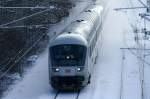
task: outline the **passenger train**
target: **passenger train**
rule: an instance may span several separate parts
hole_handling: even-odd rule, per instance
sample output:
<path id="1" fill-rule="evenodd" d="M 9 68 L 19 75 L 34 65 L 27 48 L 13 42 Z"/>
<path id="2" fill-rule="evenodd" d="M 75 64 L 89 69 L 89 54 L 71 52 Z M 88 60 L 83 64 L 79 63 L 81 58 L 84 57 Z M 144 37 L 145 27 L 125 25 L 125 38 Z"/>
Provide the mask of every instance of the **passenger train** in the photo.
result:
<path id="1" fill-rule="evenodd" d="M 69 26 L 68 26 L 58 35 L 51 40 L 49 46 L 49 77 L 51 86 L 55 89 L 60 90 L 79 90 L 85 87 L 90 81 L 91 76 L 93 67 L 96 60 L 96 58 L 98 54 L 98 48 L 100 31 L 102 24 L 102 14 L 103 10 L 102 6 L 94 4 L 89 6 L 83 11 L 80 14 L 76 19 L 77 20 L 72 21 Z"/>

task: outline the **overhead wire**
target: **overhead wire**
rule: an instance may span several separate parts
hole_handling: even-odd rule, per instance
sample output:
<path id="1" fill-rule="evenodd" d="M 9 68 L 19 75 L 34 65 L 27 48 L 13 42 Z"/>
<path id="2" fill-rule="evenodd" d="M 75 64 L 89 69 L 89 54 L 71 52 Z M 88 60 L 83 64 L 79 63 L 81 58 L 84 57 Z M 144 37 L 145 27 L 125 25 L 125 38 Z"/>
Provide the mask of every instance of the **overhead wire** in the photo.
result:
<path id="1" fill-rule="evenodd" d="M 149 9 L 147 5 L 142 1 L 140 0 L 136 0 L 139 2 L 145 7 Z"/>
<path id="2" fill-rule="evenodd" d="M 17 54 L 14 55 L 16 56 L 9 57 L 7 62 L 6 60 L 7 63 L 5 65 L 1 65 L 2 67 L 0 69 L 1 72 L 3 72 L 3 70 L 7 68 L 10 64 L 11 62 L 15 61 L 16 57 L 21 54 L 24 50 L 26 48 L 21 48 L 23 49 L 19 50 Z"/>
<path id="3" fill-rule="evenodd" d="M 0 75 L 0 79 L 6 75 L 15 65 L 15 64 L 21 60 L 24 56 L 34 48 L 43 37 L 43 36 L 47 35 L 43 33 L 35 43 L 24 52 L 22 56 L 21 56 L 16 60 L 14 60 L 13 64 L 12 64 L 6 69 L 8 70 L 6 70 Z M 36 15 L 41 14 L 45 12 L 50 10 L 50 8 L 47 8 L 46 10 L 45 8 L 47 7 L 39 7 L 42 9 L 45 9 L 45 10 L 35 13 L 25 17 L 15 20 L 11 21 L 7 23 L 3 24 L 0 25 L 0 28 L 7 28 L 7 25 L 12 24 L 16 22 L 21 21 L 25 19 L 29 18 Z M 30 7 L 26 8 L 28 7 L 16 7 L 17 8 L 17 9 L 22 8 L 28 9 L 29 8 L 33 8 L 34 7 Z M 5 7 L 6 8 L 9 9 L 14 9 L 15 7 Z M 9 65 L 9 64 L 6 64 L 2 69 L 5 68 L 7 68 L 5 67 Z M 80 2 L 86 2 L 84 1 L 77 1 Z M 4 7 L 1 7 L 3 10 Z M 18 54 L 20 53 L 16 54 L 16 57 Z M 91 3 L 93 2 L 88 2 Z M 12 59 L 14 58 L 9 58 Z M 1 71 L 1 68 L 0 70 Z"/>
<path id="4" fill-rule="evenodd" d="M 9 65 L 9 68 L 4 72 L 0 75 L 0 79 L 6 75 L 15 65 L 16 63 L 20 61 L 23 57 L 31 51 L 39 42 L 46 34 L 43 33 L 35 43 L 29 48 L 25 51 L 25 53 L 16 60 L 14 62 L 10 67 Z"/>
<path id="5" fill-rule="evenodd" d="M 38 15 L 50 10 L 51 9 L 48 9 L 41 11 L 30 15 L 16 20 L 10 21 L 12 22 L 5 23 L 0 25 L 0 27 L 3 27 L 16 22 L 21 21 L 25 19 L 29 18 L 33 16 Z"/>

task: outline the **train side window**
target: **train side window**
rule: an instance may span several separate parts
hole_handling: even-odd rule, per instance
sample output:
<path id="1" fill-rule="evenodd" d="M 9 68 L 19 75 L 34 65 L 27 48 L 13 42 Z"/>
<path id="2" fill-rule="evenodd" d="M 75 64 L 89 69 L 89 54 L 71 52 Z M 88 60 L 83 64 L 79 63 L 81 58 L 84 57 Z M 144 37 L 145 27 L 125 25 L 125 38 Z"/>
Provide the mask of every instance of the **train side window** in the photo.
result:
<path id="1" fill-rule="evenodd" d="M 90 45 L 90 58 L 92 54 L 92 47 L 91 46 L 93 45 Z"/>
<path id="2" fill-rule="evenodd" d="M 90 50 L 90 58 L 92 54 L 92 43 L 89 48 Z"/>
<path id="3" fill-rule="evenodd" d="M 93 36 L 91 43 L 90 41 L 91 45 L 90 43 L 90 48 L 88 49 L 90 49 L 89 53 L 90 51 L 90 56 L 92 56 L 92 54 L 96 45 L 97 40 L 98 36 L 97 38 L 97 32 L 96 29 L 91 32 L 95 34 L 94 37 Z M 95 31 L 96 33 L 94 33 Z"/>
<path id="4" fill-rule="evenodd" d="M 97 38 L 97 32 L 99 31 L 96 31 L 95 38 L 97 42 L 97 40 L 98 36 Z"/>

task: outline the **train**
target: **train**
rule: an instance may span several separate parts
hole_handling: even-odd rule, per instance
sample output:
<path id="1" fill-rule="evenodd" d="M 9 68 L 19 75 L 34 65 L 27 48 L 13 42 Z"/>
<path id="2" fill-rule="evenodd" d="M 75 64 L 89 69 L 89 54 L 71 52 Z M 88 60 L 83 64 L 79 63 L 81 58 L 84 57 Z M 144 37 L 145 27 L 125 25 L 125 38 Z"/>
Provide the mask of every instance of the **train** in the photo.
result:
<path id="1" fill-rule="evenodd" d="M 102 16 L 103 8 L 101 5 L 93 4 L 91 5 L 90 5 L 82 11 L 79 16 L 67 26 L 60 34 L 56 36 L 50 41 L 49 46 L 49 74 L 49 82 L 52 87 L 53 88 L 57 90 L 80 90 L 90 83 L 91 81 L 91 77 L 93 69 L 96 59 L 98 55 L 98 47 L 100 40 L 100 31 L 102 27 L 103 21 Z"/>

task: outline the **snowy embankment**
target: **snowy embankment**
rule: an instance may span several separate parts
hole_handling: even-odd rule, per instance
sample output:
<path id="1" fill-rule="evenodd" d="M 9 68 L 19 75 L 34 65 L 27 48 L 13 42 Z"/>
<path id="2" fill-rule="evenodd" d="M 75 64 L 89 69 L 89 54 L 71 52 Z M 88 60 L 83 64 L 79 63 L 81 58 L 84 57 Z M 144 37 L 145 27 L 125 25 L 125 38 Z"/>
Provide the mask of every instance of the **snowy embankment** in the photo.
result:
<path id="1" fill-rule="evenodd" d="M 129 29 L 129 25 L 127 17 L 124 14 L 116 12 L 113 9 L 118 6 L 123 2 L 119 0 L 109 0 L 105 1 L 105 2 L 109 2 L 107 6 L 110 9 L 107 13 L 106 18 L 102 32 L 101 39 L 102 47 L 100 44 L 99 49 L 99 56 L 97 62 L 97 63 L 94 68 L 94 71 L 92 77 L 91 84 L 82 90 L 80 94 L 79 99 L 141 99 L 140 78 L 139 72 L 138 69 L 139 69 L 138 65 L 137 58 L 129 52 L 125 52 L 125 58 L 124 62 L 122 58 L 124 55 L 121 49 L 120 48 L 124 47 L 128 47 L 124 44 L 124 30 Z M 25 77 L 23 80 L 14 86 L 12 86 L 13 89 L 9 92 L 7 94 L 3 99 L 53 99 L 56 93 L 56 92 L 52 90 L 52 89 L 48 83 L 48 57 L 47 50 L 46 50 L 37 61 L 34 66 Z M 67 26 L 70 21 L 75 17 L 69 17 L 71 18 L 67 18 L 51 30 L 49 31 L 52 32 L 60 32 L 63 28 L 63 26 Z M 76 93 L 65 93 L 60 95 L 58 98 L 67 99 L 71 99 L 71 97 Z M 79 12 L 81 8 L 84 8 L 86 4 L 84 4 L 84 7 L 82 2 L 78 7 L 74 8 L 78 10 L 73 10 L 71 16 L 75 16 L 74 15 L 75 12 Z M 101 0 L 96 1 L 101 2 Z"/>
<path id="2" fill-rule="evenodd" d="M 150 89 L 150 79 L 149 77 L 150 73 L 149 50 L 143 50 L 145 44 L 145 49 L 150 49 L 150 43 L 148 39 L 144 39 L 144 34 L 142 33 L 138 33 L 138 37 L 139 39 L 138 43 L 135 43 L 135 41 L 134 37 L 137 35 L 133 33 L 133 32 L 128 30 L 126 33 L 124 42 L 126 43 L 127 47 L 134 47 L 138 49 L 125 50 L 125 65 L 123 66 L 127 66 L 124 68 L 127 69 L 127 67 L 131 69 L 129 70 L 128 68 L 128 71 L 126 74 L 126 78 L 124 83 L 126 84 L 125 88 L 123 89 L 128 89 L 128 92 L 125 93 L 124 96 L 135 96 L 132 98 L 141 99 L 150 99 L 150 93 L 149 95 Z M 131 24 L 132 22 L 135 27 L 133 28 L 136 28 L 137 26 L 138 31 L 142 31 L 140 30 L 145 27 L 144 24 L 144 20 L 140 17 L 139 16 L 140 13 L 145 13 L 146 11 L 146 9 L 136 9 L 127 12 Z M 137 1 L 132 1 L 128 0 L 128 2 L 125 2 L 130 6 L 143 6 Z M 150 25 L 148 21 L 147 20 L 146 25 L 148 30 L 150 29 L 149 27 Z M 142 0 L 142 3 L 143 1 L 146 5 L 147 0 Z M 132 95 L 135 93 L 139 93 L 139 95 Z M 126 97 L 122 99 L 129 99 Z M 130 56 L 128 55 L 130 52 Z M 136 50 L 139 49 L 141 50 Z M 136 89 L 138 88 L 139 90 Z"/>

